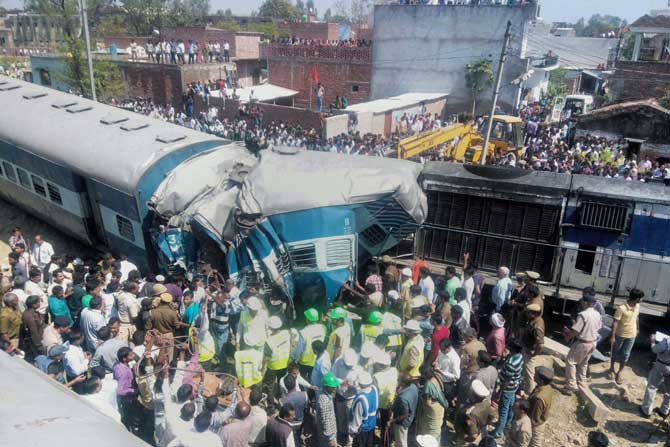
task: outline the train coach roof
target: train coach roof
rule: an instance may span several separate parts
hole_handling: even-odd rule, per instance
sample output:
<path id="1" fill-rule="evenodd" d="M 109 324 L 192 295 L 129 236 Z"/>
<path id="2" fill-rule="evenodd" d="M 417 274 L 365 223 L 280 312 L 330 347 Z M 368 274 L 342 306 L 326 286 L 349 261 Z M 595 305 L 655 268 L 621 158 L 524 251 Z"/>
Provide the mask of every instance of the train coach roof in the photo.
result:
<path id="1" fill-rule="evenodd" d="M 457 188 L 497 192 L 503 192 L 546 197 L 551 199 L 563 197 L 568 191 L 570 186 L 570 176 L 566 174 L 538 171 L 531 171 L 499 167 L 472 165 L 465 165 L 460 163 L 440 162 L 427 162 L 422 172 L 422 184 L 426 190 L 434 189 Z"/>
<path id="2" fill-rule="evenodd" d="M 661 182 L 646 183 L 637 181 L 627 181 L 622 178 L 611 178 L 583 175 L 574 175 L 572 188 L 573 192 L 579 192 L 586 195 L 610 198 L 610 199 L 633 200 L 637 202 L 660 203 L 666 204 L 670 203 L 670 189 Z"/>
<path id="3" fill-rule="evenodd" d="M 210 141 L 228 144 L 226 140 L 111 106 L 30 83 L 0 76 L 0 140 L 15 146 L 123 192 L 134 196 L 139 181 L 150 166 L 167 154 L 198 143 Z"/>
<path id="4" fill-rule="evenodd" d="M 127 446 L 140 447 L 149 445 L 127 431 L 123 426 L 99 411 L 81 397 L 74 393 L 23 360 L 0 351 L 0 369 L 3 373 L 0 383 L 0 412 L 2 419 L 0 431 L 3 446 L 57 446 L 80 447 L 94 445 L 98 447 L 108 447 Z"/>

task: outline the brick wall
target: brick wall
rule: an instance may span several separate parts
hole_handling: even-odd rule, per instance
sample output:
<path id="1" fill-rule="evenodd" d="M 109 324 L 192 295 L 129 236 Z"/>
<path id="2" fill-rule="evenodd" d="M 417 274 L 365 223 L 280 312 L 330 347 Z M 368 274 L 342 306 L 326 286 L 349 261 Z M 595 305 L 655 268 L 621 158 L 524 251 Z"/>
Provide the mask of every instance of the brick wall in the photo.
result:
<path id="1" fill-rule="evenodd" d="M 257 103 L 257 107 L 263 110 L 265 124 L 282 122 L 291 125 L 300 124 L 304 129 L 308 130 L 314 128 L 317 132 L 321 132 L 323 120 L 321 114 L 316 112 L 299 108 L 278 105 L 266 103 Z M 217 107 L 219 110 L 219 117 L 222 118 L 232 119 L 238 116 L 240 106 L 240 102 L 230 99 L 226 100 L 224 109 L 222 99 L 213 95 L 210 99 L 209 107 Z M 194 108 L 196 113 L 206 110 L 202 97 L 196 97 Z"/>
<path id="2" fill-rule="evenodd" d="M 299 38 L 325 41 L 326 40 L 337 40 L 339 36 L 339 23 L 314 22 L 310 23 L 294 22 L 285 22 L 279 24 L 279 29 L 283 32 L 287 33 L 291 36 Z"/>
<path id="3" fill-rule="evenodd" d="M 614 99 L 618 102 L 652 98 L 660 99 L 670 95 L 670 63 L 654 62 L 617 61 L 614 74 L 610 79 L 610 83 Z"/>
<path id="4" fill-rule="evenodd" d="M 325 89 L 324 108 L 334 101 L 337 95 L 346 96 L 351 104 L 362 102 L 368 100 L 370 94 L 371 64 L 371 48 L 317 47 L 290 46 L 261 44 L 261 57 L 267 59 L 269 83 L 295 90 L 299 92 L 295 99 L 295 105 L 308 108 L 310 104 L 310 92 L 312 108 L 316 106 L 316 101 L 314 91 L 316 84 L 312 82 L 312 71 L 314 66 L 317 71 L 319 80 Z"/>
<path id="5" fill-rule="evenodd" d="M 183 94 L 181 70 L 179 66 L 166 64 L 155 64 L 124 62 L 115 62 L 119 67 L 126 82 L 127 92 L 129 96 L 147 98 L 158 104 L 173 104 L 177 110 L 183 105 L 182 92 Z"/>
<path id="6" fill-rule="evenodd" d="M 177 110 L 183 106 L 183 93 L 189 83 L 198 81 L 203 82 L 219 79 L 223 74 L 224 64 L 174 65 L 170 64 L 137 63 L 125 61 L 116 61 L 127 84 L 127 94 L 132 97 L 140 97 L 147 98 L 158 104 L 173 104 Z"/>
<path id="7" fill-rule="evenodd" d="M 260 42 L 261 33 L 247 32 L 235 32 L 216 28 L 194 27 L 165 27 L 162 32 L 162 36 L 169 41 L 172 38 L 184 40 L 187 44 L 189 40 L 197 41 L 201 46 L 209 42 L 218 42 L 222 45 L 224 41 L 229 41 L 231 57 L 237 57 L 247 59 L 251 59 L 258 58 L 259 52 L 258 46 Z"/>

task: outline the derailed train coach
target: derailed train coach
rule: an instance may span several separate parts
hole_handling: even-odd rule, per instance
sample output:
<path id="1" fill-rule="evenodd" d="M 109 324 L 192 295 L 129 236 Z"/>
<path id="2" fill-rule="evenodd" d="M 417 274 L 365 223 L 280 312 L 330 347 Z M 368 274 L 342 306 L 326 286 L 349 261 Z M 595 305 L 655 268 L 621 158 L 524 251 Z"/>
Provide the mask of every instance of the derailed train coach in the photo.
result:
<path id="1" fill-rule="evenodd" d="M 464 254 L 469 253 L 469 261 L 485 270 L 494 271 L 500 266 L 508 266 L 512 272 L 530 270 L 540 273 L 542 283 L 552 287 L 578 290 L 592 286 L 598 293 L 613 297 L 626 296 L 633 287 L 645 292 L 645 301 L 664 306 L 670 303 L 670 244 L 667 235 L 670 230 L 670 191 L 661 184 L 651 184 L 591 176 L 436 162 L 428 162 L 423 170 L 420 182 L 428 200 L 428 212 L 425 224 L 417 231 L 414 244 L 414 255 L 442 264 L 462 264 Z"/>
<path id="2" fill-rule="evenodd" d="M 200 154 L 171 172 L 157 189 L 150 203 L 164 229 L 156 233 L 155 242 L 166 267 L 180 262 L 187 267 L 197 259 L 216 265 L 225 265 L 230 276 L 243 286 L 253 280 L 268 288 L 276 288 L 289 298 L 299 297 L 302 305 L 325 305 L 336 298 L 344 282 L 355 281 L 358 265 L 385 252 L 413 232 L 426 219 L 426 199 L 417 182 L 422 166 L 415 163 L 392 159 L 350 156 L 280 147 L 263 150 L 257 159 L 238 143 L 223 150 Z M 201 247 L 212 246 L 208 254 L 193 248 L 196 244 Z"/>

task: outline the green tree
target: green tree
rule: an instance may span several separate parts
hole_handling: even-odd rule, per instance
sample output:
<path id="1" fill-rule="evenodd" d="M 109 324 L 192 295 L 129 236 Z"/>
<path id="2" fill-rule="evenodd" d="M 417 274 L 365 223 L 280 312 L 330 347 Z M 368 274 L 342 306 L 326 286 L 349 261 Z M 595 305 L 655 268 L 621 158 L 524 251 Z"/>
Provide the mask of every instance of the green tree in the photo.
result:
<path id="1" fill-rule="evenodd" d="M 323 20 L 326 22 L 328 22 L 332 21 L 332 13 L 330 8 L 328 8 L 325 12 L 323 16 Z"/>
<path id="2" fill-rule="evenodd" d="M 71 86 L 76 92 L 90 98 L 92 96 L 89 81 L 89 72 L 85 52 L 85 43 L 80 39 L 76 37 L 67 37 L 65 41 L 65 48 L 66 54 L 64 59 L 65 65 L 65 70 L 61 73 L 56 75 L 66 84 Z M 113 98 L 117 98 L 125 94 L 125 85 L 119 69 L 112 61 L 104 59 L 93 60 L 93 68 L 94 82 L 98 100 L 102 102 L 108 102 Z"/>
<path id="3" fill-rule="evenodd" d="M 172 0 L 166 19 L 167 23 L 174 26 L 190 26 L 198 24 L 203 24 L 210 8 L 209 0 Z"/>
<path id="4" fill-rule="evenodd" d="M 259 8 L 258 13 L 259 16 L 268 18 L 288 20 L 294 20 L 300 16 L 300 10 L 286 0 L 264 0 L 264 1 Z"/>
<path id="5" fill-rule="evenodd" d="M 344 18 L 344 20 L 339 20 L 337 21 L 355 24 L 361 24 L 366 23 L 369 21 L 373 8 L 371 0 L 336 0 L 333 5 L 335 11 L 338 18 Z"/>
<path id="6" fill-rule="evenodd" d="M 126 36 L 129 34 L 126 25 L 126 17 L 121 15 L 110 15 L 108 16 L 102 17 L 100 21 L 93 26 L 92 31 L 93 36 L 99 38 L 115 36 Z"/>
<path id="7" fill-rule="evenodd" d="M 151 35 L 154 29 L 160 29 L 165 22 L 168 11 L 168 0 L 120 0 L 125 13 L 127 27 L 133 35 L 140 36 L 144 36 Z"/>
<path id="8" fill-rule="evenodd" d="M 565 96 L 567 93 L 567 88 L 565 82 L 568 71 L 563 68 L 559 68 L 550 72 L 549 81 L 547 91 L 547 97 L 552 100 L 557 97 L 561 96 Z"/>
<path id="9" fill-rule="evenodd" d="M 233 14 L 231 9 L 229 8 L 227 8 L 224 13 L 224 16 L 227 17 L 233 17 Z"/>
<path id="10" fill-rule="evenodd" d="M 295 5 L 298 10 L 302 13 L 306 12 L 306 10 L 305 3 L 302 1 L 304 0 L 297 0 Z"/>
<path id="11" fill-rule="evenodd" d="M 317 14 L 317 10 L 316 8 L 313 0 L 307 0 L 305 4 L 306 10 L 309 13 L 315 16 L 316 18 Z"/>
<path id="12" fill-rule="evenodd" d="M 483 91 L 492 85 L 493 81 L 493 68 L 491 62 L 485 59 L 480 60 L 466 65 L 466 85 L 472 96 L 473 101 L 472 106 L 472 112 L 473 118 L 476 114 L 476 103 L 479 96 Z"/>

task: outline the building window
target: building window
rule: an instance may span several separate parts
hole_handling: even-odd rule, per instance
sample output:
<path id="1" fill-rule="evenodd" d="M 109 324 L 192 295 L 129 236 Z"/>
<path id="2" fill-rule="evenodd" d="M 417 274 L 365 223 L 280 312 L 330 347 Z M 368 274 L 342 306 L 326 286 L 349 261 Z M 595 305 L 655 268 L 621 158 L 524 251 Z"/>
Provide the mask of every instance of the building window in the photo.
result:
<path id="1" fill-rule="evenodd" d="M 132 222 L 122 216 L 117 214 L 116 217 L 117 230 L 119 235 L 124 238 L 131 241 L 135 241 L 134 231 Z"/>
<path id="2" fill-rule="evenodd" d="M 16 170 L 19 181 L 19 182 L 23 187 L 27 189 L 32 190 L 32 186 L 28 173 L 24 170 L 20 168 L 17 167 Z"/>
<path id="3" fill-rule="evenodd" d="M 2 163 L 6 177 L 9 180 L 16 183 L 16 179 L 15 172 L 13 167 L 10 163 L 3 161 Z"/>
<path id="4" fill-rule="evenodd" d="M 359 92 L 359 85 L 353 84 L 351 87 L 352 94 L 353 93 Z"/>
<path id="5" fill-rule="evenodd" d="M 46 197 L 46 192 L 44 184 L 44 181 L 40 178 L 34 175 L 30 176 L 32 177 L 33 186 L 35 193 L 43 197 Z"/>
<path id="6" fill-rule="evenodd" d="M 49 182 L 47 182 L 47 187 L 49 195 L 50 200 L 54 203 L 58 204 L 59 205 L 63 205 L 61 193 L 59 188 L 53 184 Z"/>

